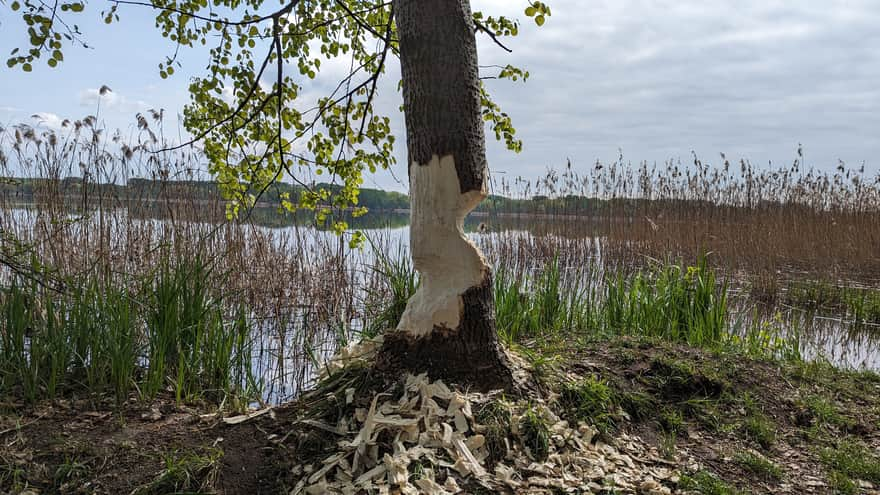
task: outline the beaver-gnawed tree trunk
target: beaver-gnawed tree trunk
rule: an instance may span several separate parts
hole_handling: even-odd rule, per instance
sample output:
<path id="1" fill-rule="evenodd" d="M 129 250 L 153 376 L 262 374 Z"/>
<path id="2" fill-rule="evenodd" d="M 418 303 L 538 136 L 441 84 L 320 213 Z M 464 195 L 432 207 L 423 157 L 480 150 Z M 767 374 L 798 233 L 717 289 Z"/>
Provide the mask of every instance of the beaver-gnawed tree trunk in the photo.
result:
<path id="1" fill-rule="evenodd" d="M 480 252 L 464 235 L 463 222 L 466 215 L 487 196 L 488 180 L 479 84 L 475 31 L 468 0 L 394 0 L 393 5 L 399 42 L 407 139 L 411 205 L 411 247 L 414 264 L 421 277 L 420 289 L 410 300 L 397 329 L 388 332 L 377 363 L 380 368 L 427 371 L 432 378 L 443 378 L 472 384 L 482 389 L 511 387 L 512 379 L 508 362 L 498 343 L 495 322 L 491 271 Z"/>

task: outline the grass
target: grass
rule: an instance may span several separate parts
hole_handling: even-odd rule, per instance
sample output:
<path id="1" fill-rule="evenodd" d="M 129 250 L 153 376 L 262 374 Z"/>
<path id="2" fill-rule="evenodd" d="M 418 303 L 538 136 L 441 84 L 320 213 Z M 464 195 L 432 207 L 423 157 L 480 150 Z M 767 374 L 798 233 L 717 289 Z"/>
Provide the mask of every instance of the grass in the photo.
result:
<path id="1" fill-rule="evenodd" d="M 411 261 L 400 245 L 396 255 L 386 254 L 384 250 L 368 237 L 376 262 L 371 267 L 373 275 L 378 276 L 381 284 L 369 288 L 368 297 L 377 301 L 375 314 L 371 315 L 363 329 L 362 333 L 364 337 L 372 338 L 389 329 L 396 328 L 404 312 L 407 302 L 415 293 L 419 284 L 418 275 Z"/>
<path id="2" fill-rule="evenodd" d="M 0 294 L 0 306 L 6 314 L 0 347 L 0 392 L 24 397 L 28 402 L 85 391 L 93 395 L 111 394 L 120 405 L 134 393 L 145 401 L 170 388 L 179 402 L 203 400 L 240 409 L 267 391 L 253 371 L 264 358 L 255 346 L 255 308 L 242 302 L 228 286 L 232 277 L 218 261 L 198 255 L 187 260 L 160 259 L 152 270 L 138 277 L 89 272 L 70 282 L 74 289 L 68 294 L 58 294 L 27 280 L 13 279 L 13 284 Z M 715 351 L 734 348 L 755 356 L 780 357 L 780 342 L 787 342 L 776 329 L 762 330 L 768 339 L 739 338 L 731 333 L 725 287 L 703 256 L 695 266 L 656 263 L 630 277 L 564 273 L 557 258 L 531 277 L 509 277 L 500 269 L 495 280 L 496 318 L 500 339 L 521 350 L 530 362 L 537 381 L 547 386 L 554 380 L 555 358 L 546 352 L 534 352 L 519 343 L 537 339 L 544 346 L 567 339 L 598 339 L 616 335 L 631 335 L 656 341 L 683 343 Z M 370 335 L 395 326 L 419 279 L 401 251 L 396 257 L 380 255 L 378 264 L 368 273 L 377 292 L 366 292 L 366 300 L 379 311 L 363 315 L 361 334 Z M 618 406 L 638 417 L 651 404 L 639 402 L 639 397 L 611 397 L 607 384 L 591 379 L 564 389 L 563 399 L 573 418 L 590 421 L 604 431 L 612 430 Z M 685 362 L 652 362 L 650 375 L 656 387 L 684 402 L 702 397 L 716 398 L 727 385 L 717 376 L 711 376 Z M 290 340 L 283 332 L 290 320 L 279 314 L 272 321 L 279 323 L 282 343 Z M 312 350 L 308 335 L 297 329 L 291 337 Z M 332 331 L 342 343 L 347 341 L 345 329 Z M 390 304 L 385 304 L 381 294 L 390 294 Z"/>
<path id="3" fill-rule="evenodd" d="M 652 417 L 656 414 L 657 407 L 657 403 L 654 397 L 647 393 L 643 392 L 623 392 L 618 390 L 615 395 L 622 409 L 628 414 L 631 419 L 638 421 L 642 421 Z"/>
<path id="4" fill-rule="evenodd" d="M 87 463 L 82 462 L 75 457 L 65 457 L 65 460 L 55 469 L 54 476 L 54 484 L 59 487 L 70 481 L 86 477 L 90 473 L 91 469 Z"/>
<path id="5" fill-rule="evenodd" d="M 686 490 L 690 490 L 703 495 L 744 495 L 744 493 L 732 487 L 714 474 L 707 471 L 700 471 L 690 475 L 683 475 L 680 480 L 679 484 L 679 488 Z"/>
<path id="6" fill-rule="evenodd" d="M 10 459 L 0 456 L 0 486 L 9 487 L 16 492 L 24 491 L 27 485 L 28 474 L 22 462 L 17 459 Z"/>
<path id="7" fill-rule="evenodd" d="M 820 427 L 835 426 L 841 428 L 846 428 L 851 425 L 851 421 L 841 415 L 838 409 L 831 400 L 826 397 L 818 395 L 809 395 L 802 400 L 803 406 Z"/>
<path id="8" fill-rule="evenodd" d="M 144 290 L 134 293 L 126 284 L 88 273 L 74 284 L 69 294 L 61 294 L 17 278 L 7 290 L 0 290 L 0 306 L 4 314 L 0 326 L 0 393 L 24 398 L 29 403 L 83 392 L 93 395 L 110 395 L 119 406 L 137 392 L 143 399 L 151 399 L 170 386 L 180 402 L 203 399 L 240 408 L 250 400 L 254 381 L 251 374 L 250 329 L 242 311 L 228 316 L 220 300 L 211 299 L 205 289 L 209 276 L 199 262 L 168 267 L 153 278 L 143 281 Z"/>
<path id="9" fill-rule="evenodd" d="M 502 267 L 497 270 L 494 287 L 496 319 L 501 340 L 507 344 L 511 345 L 524 339 L 557 335 L 564 333 L 582 332 L 592 327 L 595 316 L 592 312 L 595 298 L 588 285 L 584 285 L 583 279 L 578 273 L 563 281 L 558 258 L 551 258 L 542 270 L 529 277 L 512 274 Z"/>
<path id="10" fill-rule="evenodd" d="M 742 425 L 742 430 L 747 437 L 758 444 L 764 449 L 770 449 L 776 441 L 776 428 L 773 422 L 765 415 L 758 411 L 749 412 Z"/>
<path id="11" fill-rule="evenodd" d="M 52 149 L 50 135 L 21 127 L 0 134 L 0 146 L 15 143 L 20 166 L 40 181 L 28 182 L 29 209 L 21 209 L 8 188 L 0 187 L 0 393 L 13 402 L 60 398 L 113 399 L 119 407 L 171 391 L 179 402 L 201 402 L 239 409 L 256 399 L 278 402 L 300 394 L 323 354 L 357 337 L 375 335 L 395 326 L 419 280 L 402 242 L 371 235 L 372 250 L 350 250 L 346 242 L 310 227 L 309 218 L 260 223 L 253 216 L 227 222 L 222 202 L 199 192 L 202 185 L 172 179 L 199 179 L 192 166 L 200 157 L 152 153 L 165 145 L 142 129 L 140 145 L 119 157 L 92 119 L 75 125 L 80 133 Z M 552 174 L 515 192 L 502 183 L 499 191 L 514 199 L 489 198 L 484 212 L 542 214 L 523 228 L 520 220 L 498 215 L 476 219 L 488 223 L 488 234 L 471 235 L 495 269 L 495 308 L 499 339 L 524 353 L 541 385 L 552 389 L 562 374 L 562 349 L 628 335 L 649 346 L 684 345 L 707 350 L 711 356 L 744 356 L 783 364 L 806 396 L 800 405 L 821 427 L 818 442 L 853 425 L 836 399 L 874 391 L 871 379 L 839 374 L 822 358 L 807 362 L 800 353 L 815 327 L 790 316 L 789 305 L 800 314 L 819 313 L 846 320 L 840 324 L 868 335 L 880 319 L 880 292 L 870 287 L 880 270 L 876 254 L 880 241 L 880 186 L 852 169 L 829 173 L 808 172 L 800 155 L 796 166 L 763 171 L 748 164 L 665 163 L 655 168 L 622 161 Z M 562 385 L 560 399 L 568 416 L 609 430 L 626 417 L 658 424 L 663 454 L 673 456 L 679 436 L 702 426 L 749 439 L 770 455 L 784 425 L 778 412 L 763 409 L 762 400 L 742 394 L 738 376 L 683 356 L 628 361 L 639 390 L 624 389 L 605 373 Z M 538 459 L 549 449 L 548 425 L 540 407 L 530 405 L 520 417 L 500 399 L 478 411 L 492 458 L 501 459 L 509 439 L 521 440 Z M 819 450 L 839 491 L 856 490 L 855 480 L 872 475 L 873 460 L 856 440 Z M 211 454 L 169 453 L 157 482 L 162 490 L 197 489 L 211 474 Z M 704 493 L 739 493 L 709 472 L 683 477 L 682 483 Z M 139 176 L 159 178 L 142 198 L 133 179 L 123 198 L 104 185 Z M 760 477 L 773 470 L 744 453 L 738 465 Z M 80 461 L 71 457 L 56 474 L 59 479 L 77 477 Z M 0 467 L 0 481 L 26 479 L 15 465 Z M 727 405 L 743 406 L 745 416 L 723 417 Z M 819 384 L 837 392 L 819 396 L 808 386 Z M 288 230 L 259 227 L 286 225 Z"/>
<path id="12" fill-rule="evenodd" d="M 476 423 L 485 426 L 486 430 L 484 434 L 486 439 L 486 443 L 489 454 L 489 462 L 495 463 L 505 458 L 509 444 L 509 439 L 512 438 L 512 428 L 513 418 L 511 404 L 502 399 L 497 399 L 489 402 L 484 405 L 476 412 L 475 417 Z"/>
<path id="13" fill-rule="evenodd" d="M 673 264 L 662 264 L 627 279 L 620 275 L 607 279 L 607 284 L 603 323 L 608 333 L 632 334 L 654 337 L 673 342 L 682 342 L 699 347 L 709 347 L 721 344 L 727 336 L 725 329 L 727 313 L 727 283 L 719 283 L 713 270 L 709 269 L 707 256 L 702 255 L 695 266 L 684 266 Z"/>
<path id="14" fill-rule="evenodd" d="M 728 271 L 747 270 L 754 280 L 768 281 L 774 298 L 780 272 L 795 268 L 819 279 L 836 280 L 842 270 L 849 273 L 866 275 L 877 270 L 876 249 L 880 203 L 877 179 L 861 169 L 851 169 L 842 164 L 835 171 L 823 172 L 807 167 L 800 149 L 789 166 L 755 166 L 744 159 L 737 163 L 724 157 L 711 164 L 694 155 L 692 162 L 670 160 L 664 163 L 631 163 L 621 156 L 613 162 L 575 165 L 571 161 L 563 170 L 551 170 L 536 180 L 517 179 L 512 182 L 501 179 L 500 194 L 517 197 L 517 201 L 497 200 L 497 211 L 508 213 L 539 213 L 557 222 L 560 230 L 575 230 L 564 219 L 589 219 L 588 227 L 579 227 L 603 239 L 602 254 L 625 262 L 683 256 L 693 259 L 705 249 L 719 255 L 714 261 Z"/>
<path id="15" fill-rule="evenodd" d="M 867 481 L 875 485 L 880 484 L 880 458 L 875 451 L 850 438 L 844 438 L 834 446 L 820 450 L 820 459 L 832 474 L 832 479 L 842 492 L 849 492 L 856 487 L 855 480 Z"/>
<path id="16" fill-rule="evenodd" d="M 808 310 L 843 315 L 851 318 L 857 323 L 880 323 L 880 291 L 870 288 L 852 287 L 833 284 L 824 280 L 798 280 L 790 283 L 785 293 L 784 299 L 786 303 Z"/>
<path id="17" fill-rule="evenodd" d="M 665 408 L 660 411 L 660 414 L 658 420 L 659 426 L 664 433 L 677 436 L 686 432 L 686 427 L 684 417 L 680 410 L 672 408 Z"/>
<path id="18" fill-rule="evenodd" d="M 684 402 L 694 399 L 705 398 L 719 398 L 730 385 L 713 369 L 706 366 L 699 366 L 695 363 L 682 359 L 678 359 L 661 356 L 652 360 L 650 364 L 649 377 L 651 384 L 664 398 Z"/>
<path id="19" fill-rule="evenodd" d="M 752 355 L 800 360 L 799 341 L 793 337 L 784 337 L 780 328 L 762 324 L 758 319 L 742 333 L 728 311 L 727 283 L 720 281 L 708 262 L 708 255 L 701 255 L 695 265 L 672 263 L 654 263 L 642 270 L 627 274 L 621 272 L 600 278 L 578 272 L 564 278 L 557 258 L 552 258 L 544 268 L 531 276 L 511 276 L 503 267 L 498 270 L 495 285 L 496 318 L 500 339 L 509 345 L 528 339 L 552 339 L 561 335 L 579 335 L 595 338 L 605 335 L 632 335 L 688 344 L 697 347 L 715 350 L 731 347 L 740 349 Z"/>
<path id="20" fill-rule="evenodd" d="M 208 399 L 213 402 L 252 394 L 275 402 L 303 392 L 322 351 L 395 327 L 419 280 L 402 243 L 370 235 L 372 250 L 350 250 L 346 242 L 309 227 L 302 215 L 286 231 L 256 228 L 257 213 L 228 222 L 222 202 L 192 165 L 201 158 L 188 152 L 156 154 L 163 147 L 160 116 L 138 128 L 137 146 L 110 140 L 91 116 L 58 133 L 21 125 L 0 132 L 0 145 L 8 147 L 28 180 L 21 184 L 31 204 L 22 209 L 10 180 L 0 190 L 0 285 L 5 328 L 0 349 L 0 391 L 34 401 L 85 390 L 124 402 L 132 391 L 146 399 L 170 387 L 179 401 Z M 880 307 L 878 291 L 842 284 L 831 278 L 846 275 L 862 281 L 880 270 L 875 257 L 880 221 L 880 187 L 855 169 L 827 174 L 807 170 L 800 155 L 796 169 L 758 170 L 749 164 L 666 163 L 657 167 L 623 162 L 550 173 L 540 181 L 495 184 L 503 195 L 487 199 L 482 211 L 547 215 L 528 225 L 529 235 L 517 235 L 520 220 L 498 215 L 486 218 L 490 235 L 473 236 L 495 268 L 495 313 L 500 338 L 507 346 L 563 338 L 590 340 L 615 335 L 633 335 L 716 350 L 732 346 L 754 356 L 800 360 L 801 333 L 794 323 L 746 310 L 738 319 L 736 293 L 749 280 L 763 300 L 794 301 L 800 307 L 830 308 L 870 329 Z M 49 297 L 39 282 L 20 273 L 40 274 L 36 279 L 67 287 L 63 297 Z M 803 280 L 782 280 L 790 267 L 804 271 Z M 147 186 L 135 176 L 156 178 Z M 0 164 L 0 174 L 11 175 L 11 170 Z M 25 329 L 38 328 L 34 339 Z"/>
<path id="21" fill-rule="evenodd" d="M 616 413 L 616 406 L 613 391 L 606 381 L 592 376 L 588 376 L 577 382 L 568 382 L 563 385 L 559 393 L 558 402 L 564 412 L 574 423 L 582 421 L 595 426 L 601 433 L 609 433 L 615 426 L 614 417 Z"/>
<path id="22" fill-rule="evenodd" d="M 749 451 L 739 453 L 734 456 L 734 460 L 745 469 L 756 476 L 765 480 L 778 481 L 782 478 L 782 471 L 777 465 L 763 456 L 755 452 Z"/>
<path id="23" fill-rule="evenodd" d="M 540 462 L 546 460 L 549 454 L 550 442 L 550 432 L 547 420 L 537 406 L 530 404 L 522 415 L 519 426 L 519 436 L 523 445 L 527 448 L 531 456 L 536 460 Z"/>
<path id="24" fill-rule="evenodd" d="M 220 467 L 223 452 L 218 449 L 212 449 L 202 455 L 190 452 L 169 452 L 163 456 L 164 469 L 151 482 L 132 491 L 133 495 L 147 495 L 173 493 L 207 493 L 212 491 L 212 487 Z"/>
<path id="25" fill-rule="evenodd" d="M 860 488 L 854 480 L 844 474 L 837 471 L 832 471 L 829 476 L 829 481 L 831 486 L 835 491 L 836 494 L 843 495 L 858 495 Z"/>

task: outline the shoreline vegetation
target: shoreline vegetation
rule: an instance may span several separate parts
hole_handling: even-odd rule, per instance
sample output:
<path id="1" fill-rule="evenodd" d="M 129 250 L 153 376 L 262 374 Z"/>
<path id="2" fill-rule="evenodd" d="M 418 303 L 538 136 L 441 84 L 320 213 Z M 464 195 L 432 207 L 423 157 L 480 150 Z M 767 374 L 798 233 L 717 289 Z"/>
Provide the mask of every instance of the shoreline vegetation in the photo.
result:
<path id="1" fill-rule="evenodd" d="M 464 470 L 453 468 L 458 458 L 441 449 L 404 464 L 377 464 L 412 486 L 455 485 L 471 494 L 538 487 L 560 458 L 593 459 L 603 470 L 587 476 L 593 493 L 845 493 L 877 493 L 880 478 L 880 179 L 843 166 L 827 174 L 806 168 L 801 151 L 792 165 L 760 171 L 747 162 L 634 164 L 623 161 L 552 171 L 538 181 L 496 182 L 480 216 L 466 226 L 495 270 L 495 313 L 500 339 L 533 381 L 524 396 L 480 396 L 456 389 L 473 406 L 466 418 L 470 433 L 460 439 L 477 460 Z M 20 128 L 2 135 L 0 145 L 13 147 L 17 174 L 4 156 L 0 175 L 27 177 L 1 181 L 0 207 L 0 493 L 275 493 L 321 482 L 344 482 L 337 443 L 358 433 L 377 393 L 397 398 L 415 378 L 375 376 L 366 366 L 329 367 L 335 353 L 395 326 L 418 281 L 405 245 L 389 233 L 407 220 L 365 215 L 368 245 L 353 250 L 343 238 L 314 227 L 313 218 L 278 222 L 276 208 L 229 222 L 210 182 L 194 180 L 186 187 L 168 178 L 191 176 L 198 157 L 152 153 L 161 143 L 147 139 L 135 147 L 109 146 L 94 124 L 84 123 L 67 137 Z M 362 205 L 400 210 L 404 195 L 364 189 Z M 389 430 L 374 439 L 377 450 L 393 458 L 401 452 Z M 157 179 L 110 186 L 136 174 Z M 397 411 L 405 423 L 415 411 Z M 573 431 L 582 445 L 568 443 Z"/>

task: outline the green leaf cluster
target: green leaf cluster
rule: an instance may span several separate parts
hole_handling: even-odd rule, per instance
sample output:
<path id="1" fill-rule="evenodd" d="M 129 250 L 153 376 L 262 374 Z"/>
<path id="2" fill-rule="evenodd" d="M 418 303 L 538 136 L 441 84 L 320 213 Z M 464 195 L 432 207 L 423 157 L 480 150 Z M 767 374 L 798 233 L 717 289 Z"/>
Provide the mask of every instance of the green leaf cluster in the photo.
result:
<path id="1" fill-rule="evenodd" d="M 544 25 L 546 18 L 551 15 L 550 7 L 544 3 L 539 1 L 530 2 L 530 6 L 525 9 L 525 15 L 534 19 L 534 21 L 539 27 Z"/>
<path id="2" fill-rule="evenodd" d="M 263 0 L 148 0 L 113 4 L 100 15 L 107 24 L 119 20 L 119 5 L 153 8 L 157 30 L 175 45 L 174 51 L 157 64 L 160 78 L 173 77 L 181 66 L 179 56 L 185 48 L 208 47 L 208 60 L 203 74 L 189 81 L 190 102 L 183 109 L 183 123 L 194 138 L 191 144 L 200 143 L 212 172 L 230 203 L 227 214 L 235 217 L 243 207 L 251 207 L 271 184 L 285 179 L 307 187 L 294 204 L 289 198 L 280 200 L 283 209 L 312 208 L 319 223 L 330 219 L 332 209 L 350 209 L 356 216 L 367 211 L 357 203 L 365 171 L 374 172 L 395 165 L 394 144 L 390 117 L 377 112 L 375 103 L 380 79 L 399 51 L 391 2 L 379 0 L 288 0 L 274 10 Z M 87 10 L 83 0 L 49 4 L 27 0 L 13 0 L 9 8 L 21 14 L 28 27 L 30 47 L 26 53 L 14 48 L 6 65 L 31 72 L 33 60 L 48 56 L 47 62 L 52 68 L 62 61 L 64 43 L 82 43 L 78 26 L 69 22 L 69 16 Z M 493 100 L 485 87 L 481 87 L 482 114 L 497 138 L 517 153 L 523 148 L 509 115 Z M 497 40 L 519 34 L 518 20 L 473 12 L 474 24 Z M 349 67 L 346 74 L 328 86 L 313 83 L 333 58 Z M 551 10 L 544 3 L 530 2 L 525 14 L 541 26 Z M 497 79 L 526 80 L 529 72 L 509 65 L 502 67 Z M 315 185 L 315 175 L 339 187 L 331 194 L 327 188 Z M 340 233 L 348 229 L 344 221 L 336 221 L 331 227 Z M 313 96 L 317 87 L 325 94 Z"/>

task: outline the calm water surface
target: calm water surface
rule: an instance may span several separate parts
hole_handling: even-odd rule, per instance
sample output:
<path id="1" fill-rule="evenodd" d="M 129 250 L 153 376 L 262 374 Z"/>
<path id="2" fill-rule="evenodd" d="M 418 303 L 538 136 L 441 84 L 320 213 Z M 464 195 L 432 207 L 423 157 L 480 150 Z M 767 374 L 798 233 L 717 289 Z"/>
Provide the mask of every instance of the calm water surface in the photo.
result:
<path id="1" fill-rule="evenodd" d="M 296 395 L 311 383 L 320 363 L 331 357 L 339 346 L 355 338 L 364 323 L 358 315 L 342 316 L 345 328 L 331 329 L 315 324 L 309 307 L 296 308 L 281 319 L 272 316 L 254 317 L 253 373 L 264 381 L 266 402 L 279 402 Z M 464 226 L 468 236 L 482 248 L 491 262 L 516 263 L 527 272 L 541 264 L 534 260 L 557 256 L 562 270 L 583 275 L 585 267 L 598 267 L 602 254 L 602 231 L 588 227 L 559 229 L 560 221 L 543 218 L 539 221 L 510 218 L 492 218 L 470 216 Z M 782 307 L 767 312 L 767 318 L 784 331 L 799 334 L 802 353 L 809 358 L 822 357 L 845 368 L 880 370 L 880 325 L 865 324 L 854 330 L 853 323 L 828 315 L 813 315 L 797 309 Z M 391 256 L 408 255 L 408 215 L 403 213 L 391 215 L 369 215 L 365 218 L 351 220 L 352 227 L 364 231 L 372 245 Z M 315 248 L 320 246 L 335 249 L 342 243 L 333 232 L 317 229 L 305 221 L 279 221 L 267 213 L 264 217 L 272 220 L 253 227 L 278 244 L 294 241 Z M 353 289 L 353 301 L 368 301 L 363 280 L 377 262 L 374 249 L 349 250 L 343 247 L 343 262 Z M 26 225 L 33 222 L 33 210 L 17 209 L 5 212 L 8 216 L 0 220 L 0 225 Z M 730 319 L 736 321 L 751 317 L 751 307 L 732 309 Z M 141 215 L 134 221 L 159 225 L 168 221 L 159 216 Z M 733 307 L 737 308 L 737 292 L 732 290 Z M 592 279 L 602 279 L 593 272 Z M 559 250 L 548 254 L 547 249 Z"/>

